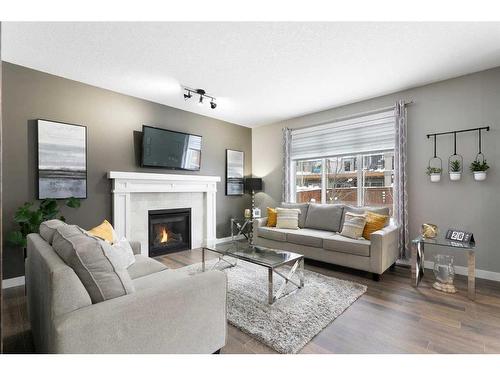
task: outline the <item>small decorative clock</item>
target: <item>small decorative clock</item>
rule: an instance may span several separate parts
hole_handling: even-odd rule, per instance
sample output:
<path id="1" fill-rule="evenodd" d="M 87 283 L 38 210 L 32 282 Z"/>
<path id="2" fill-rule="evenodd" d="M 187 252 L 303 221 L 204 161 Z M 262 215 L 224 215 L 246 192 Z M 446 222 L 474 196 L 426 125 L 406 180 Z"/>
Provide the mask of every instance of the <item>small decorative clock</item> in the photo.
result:
<path id="1" fill-rule="evenodd" d="M 445 238 L 451 241 L 461 242 L 466 243 L 473 243 L 475 242 L 474 237 L 472 233 L 460 230 L 454 229 L 448 229 Z"/>

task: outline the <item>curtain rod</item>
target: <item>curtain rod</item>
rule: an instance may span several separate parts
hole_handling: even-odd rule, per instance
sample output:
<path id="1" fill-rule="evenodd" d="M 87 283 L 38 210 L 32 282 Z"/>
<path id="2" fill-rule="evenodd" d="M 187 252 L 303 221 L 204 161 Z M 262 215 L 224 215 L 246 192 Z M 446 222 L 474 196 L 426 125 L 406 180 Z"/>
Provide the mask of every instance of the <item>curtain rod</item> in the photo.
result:
<path id="1" fill-rule="evenodd" d="M 395 104 L 390 106 L 367 111 L 353 114 L 331 120 L 323 121 L 325 122 L 317 123 L 312 125 L 308 125 L 300 127 L 293 128 L 290 130 L 300 130 L 332 123 L 346 120 L 357 117 L 373 114 L 390 110 L 395 108 Z M 410 105 L 415 103 L 412 99 L 411 101 L 403 103 L 406 106 Z"/>

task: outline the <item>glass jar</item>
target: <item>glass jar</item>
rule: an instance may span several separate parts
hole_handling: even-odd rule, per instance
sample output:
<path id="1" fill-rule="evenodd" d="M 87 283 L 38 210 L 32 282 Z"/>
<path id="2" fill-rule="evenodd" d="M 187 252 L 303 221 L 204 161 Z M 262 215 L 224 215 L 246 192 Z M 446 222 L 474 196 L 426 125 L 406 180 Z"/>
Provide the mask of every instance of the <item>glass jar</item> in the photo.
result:
<path id="1" fill-rule="evenodd" d="M 453 285 L 455 274 L 454 261 L 454 257 L 449 255 L 442 255 L 440 254 L 435 256 L 434 263 L 434 274 L 438 283 L 442 284 Z"/>

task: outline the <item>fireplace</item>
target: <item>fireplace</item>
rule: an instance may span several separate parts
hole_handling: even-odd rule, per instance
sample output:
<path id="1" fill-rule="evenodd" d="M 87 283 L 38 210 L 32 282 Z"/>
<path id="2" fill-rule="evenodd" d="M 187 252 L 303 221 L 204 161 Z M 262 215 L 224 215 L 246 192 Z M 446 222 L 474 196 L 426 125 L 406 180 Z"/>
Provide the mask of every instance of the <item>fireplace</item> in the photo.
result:
<path id="1" fill-rule="evenodd" d="M 191 208 L 185 208 L 181 209 L 148 210 L 149 237 L 149 256 L 154 257 L 164 254 L 176 252 L 188 249 L 191 249 Z"/>

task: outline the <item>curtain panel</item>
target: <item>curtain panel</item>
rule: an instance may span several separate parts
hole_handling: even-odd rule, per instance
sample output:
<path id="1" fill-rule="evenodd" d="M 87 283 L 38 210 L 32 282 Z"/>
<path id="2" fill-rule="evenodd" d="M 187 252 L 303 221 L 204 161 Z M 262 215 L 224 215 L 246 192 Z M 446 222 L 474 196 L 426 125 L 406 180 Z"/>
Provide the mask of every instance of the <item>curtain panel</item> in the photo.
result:
<path id="1" fill-rule="evenodd" d="M 395 145 L 394 168 L 394 210 L 396 222 L 400 227 L 399 231 L 399 246 L 401 259 L 409 259 L 410 255 L 409 243 L 408 214 L 407 172 L 406 168 L 407 164 L 407 113 L 405 101 L 401 100 L 395 104 Z"/>
<path id="2" fill-rule="evenodd" d="M 282 202 L 291 202 L 291 185 L 290 187 L 291 178 L 291 130 L 286 127 L 282 129 L 282 155 L 283 159 L 282 188 Z"/>

